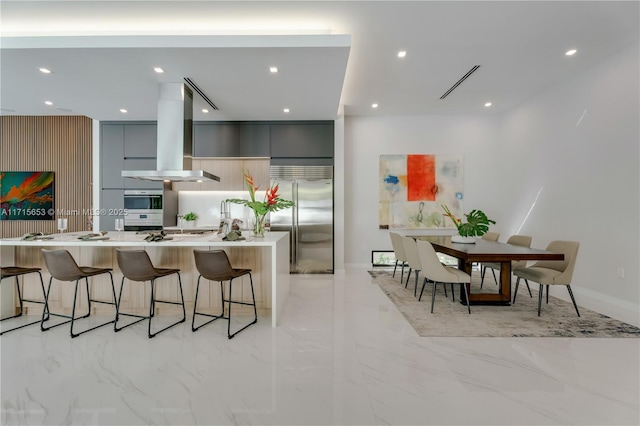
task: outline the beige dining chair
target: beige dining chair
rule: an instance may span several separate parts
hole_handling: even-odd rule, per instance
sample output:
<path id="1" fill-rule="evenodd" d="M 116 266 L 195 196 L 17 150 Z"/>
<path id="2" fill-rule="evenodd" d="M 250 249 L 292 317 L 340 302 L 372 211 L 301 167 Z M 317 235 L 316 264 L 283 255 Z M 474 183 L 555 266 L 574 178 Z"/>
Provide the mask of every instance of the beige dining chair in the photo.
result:
<path id="1" fill-rule="evenodd" d="M 392 277 L 395 277 L 396 270 L 400 261 L 401 269 L 401 278 L 400 282 L 404 281 L 404 269 L 407 264 L 407 258 L 404 247 L 404 244 L 402 240 L 402 236 L 400 234 L 393 232 L 389 233 L 396 260 Z"/>
<path id="2" fill-rule="evenodd" d="M 529 267 L 517 268 L 513 268 L 513 273 L 517 277 L 514 299 L 518 289 L 520 278 L 533 281 L 539 283 L 538 308 L 538 316 L 540 316 L 542 300 L 543 286 L 547 288 L 546 301 L 548 304 L 549 290 L 550 285 L 562 285 L 566 286 L 578 316 L 580 315 L 573 293 L 570 286 L 580 243 L 573 241 L 558 241 L 553 241 L 547 246 L 546 250 L 551 252 L 564 254 L 564 260 L 550 261 L 538 261 Z"/>
<path id="3" fill-rule="evenodd" d="M 445 292 L 447 283 L 451 284 L 451 288 L 453 292 L 453 284 L 462 284 L 464 291 L 469 314 L 471 313 L 470 308 L 468 292 L 465 284 L 470 283 L 471 279 L 470 275 L 455 268 L 444 266 L 440 261 L 435 250 L 430 242 L 422 240 L 418 240 L 416 244 L 419 258 L 423 267 L 423 272 L 424 278 L 419 300 L 420 302 L 427 281 L 433 282 L 433 287 L 431 307 L 431 313 L 433 313 L 436 289 L 437 291 L 437 283 L 441 283 L 445 284 Z"/>
<path id="4" fill-rule="evenodd" d="M 481 239 L 486 241 L 497 242 L 500 236 L 500 233 L 492 232 L 486 232 L 485 234 L 481 236 Z M 479 266 L 481 274 L 482 279 L 483 278 L 485 273 L 485 269 L 483 265 L 481 263 Z"/>
<path id="5" fill-rule="evenodd" d="M 405 289 L 407 286 L 410 278 L 411 272 L 414 272 L 415 285 L 414 286 L 414 296 L 418 295 L 417 294 L 417 288 L 419 273 L 423 269 L 420 258 L 417 251 L 416 240 L 410 237 L 405 236 L 401 236 L 401 237 L 407 258 L 407 261 L 410 269 L 409 270 L 405 284 Z"/>
<path id="6" fill-rule="evenodd" d="M 513 235 L 509 237 L 506 243 L 509 244 L 524 247 L 531 247 L 532 236 L 523 235 Z M 494 262 L 481 262 L 482 269 L 481 278 L 481 283 L 480 288 L 482 288 L 486 271 L 487 269 L 491 269 L 494 280 L 497 286 L 498 282 L 495 273 L 496 270 L 500 270 L 500 263 Z M 512 261 L 511 265 L 513 270 L 515 268 L 521 268 L 526 267 L 528 261 Z M 528 283 L 525 279 L 530 296 L 531 292 Z"/>

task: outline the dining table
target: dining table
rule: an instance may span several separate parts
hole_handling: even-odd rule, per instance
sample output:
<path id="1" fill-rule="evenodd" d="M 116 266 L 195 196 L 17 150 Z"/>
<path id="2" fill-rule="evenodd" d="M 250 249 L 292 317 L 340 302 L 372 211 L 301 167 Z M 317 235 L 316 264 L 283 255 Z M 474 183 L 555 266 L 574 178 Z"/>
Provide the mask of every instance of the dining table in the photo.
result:
<path id="1" fill-rule="evenodd" d="M 500 264 L 500 274 L 498 292 L 473 292 L 470 283 L 465 284 L 469 295 L 469 304 L 474 305 L 498 305 L 509 306 L 511 302 L 511 262 L 522 260 L 526 261 L 547 260 L 564 260 L 564 254 L 552 252 L 545 250 L 514 245 L 498 242 L 489 241 L 479 238 L 473 243 L 453 243 L 450 236 L 407 235 L 417 240 L 429 241 L 433 246 L 436 252 L 442 253 L 458 259 L 458 268 L 471 276 L 473 264 L 477 262 L 491 262 Z M 461 290 L 460 295 L 461 303 L 467 304 L 465 294 Z"/>

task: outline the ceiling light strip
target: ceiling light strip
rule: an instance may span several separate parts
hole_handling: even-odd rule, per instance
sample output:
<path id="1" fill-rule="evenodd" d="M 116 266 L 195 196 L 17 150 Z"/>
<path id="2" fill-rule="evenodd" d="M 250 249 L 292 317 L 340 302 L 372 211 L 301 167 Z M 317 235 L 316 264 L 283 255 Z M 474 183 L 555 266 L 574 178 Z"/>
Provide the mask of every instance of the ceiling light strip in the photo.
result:
<path id="1" fill-rule="evenodd" d="M 215 110 L 219 110 L 219 109 L 205 94 L 190 78 L 186 77 L 184 79 L 186 83 L 188 83 L 192 88 L 195 91 Z"/>
<path id="2" fill-rule="evenodd" d="M 479 65 L 475 65 L 459 80 L 448 90 L 440 97 L 441 100 L 445 98 L 455 89 L 473 73 L 481 66 Z"/>

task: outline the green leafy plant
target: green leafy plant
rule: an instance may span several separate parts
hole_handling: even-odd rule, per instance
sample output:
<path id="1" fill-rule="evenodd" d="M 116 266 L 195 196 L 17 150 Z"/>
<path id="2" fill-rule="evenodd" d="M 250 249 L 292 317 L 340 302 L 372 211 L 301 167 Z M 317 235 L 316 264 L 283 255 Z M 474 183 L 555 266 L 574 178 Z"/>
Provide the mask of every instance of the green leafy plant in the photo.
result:
<path id="1" fill-rule="evenodd" d="M 190 212 L 183 215 L 183 219 L 186 221 L 194 221 L 198 218 L 197 214 L 193 212 Z"/>
<path id="2" fill-rule="evenodd" d="M 466 219 L 466 223 L 454 215 L 447 206 L 442 205 L 443 210 L 446 211 L 444 215 L 450 218 L 456 227 L 460 236 L 466 237 L 477 236 L 479 237 L 485 234 L 489 230 L 489 226 L 496 223 L 495 221 L 488 218 L 483 211 L 474 209 L 469 214 L 465 214 Z"/>

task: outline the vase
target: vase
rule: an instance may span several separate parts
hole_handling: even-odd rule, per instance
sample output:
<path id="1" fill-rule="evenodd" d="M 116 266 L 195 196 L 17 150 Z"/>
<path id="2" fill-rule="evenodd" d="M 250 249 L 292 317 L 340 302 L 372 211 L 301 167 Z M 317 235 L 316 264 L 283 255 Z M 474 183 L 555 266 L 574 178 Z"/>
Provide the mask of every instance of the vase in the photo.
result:
<path id="1" fill-rule="evenodd" d="M 266 215 L 260 215 L 256 213 L 255 214 L 255 220 L 253 228 L 253 236 L 256 238 L 262 238 L 264 237 L 265 229 L 265 223 Z"/>
<path id="2" fill-rule="evenodd" d="M 476 237 L 474 236 L 462 236 L 458 234 L 451 236 L 451 242 L 454 243 L 472 244 L 476 243 Z"/>

